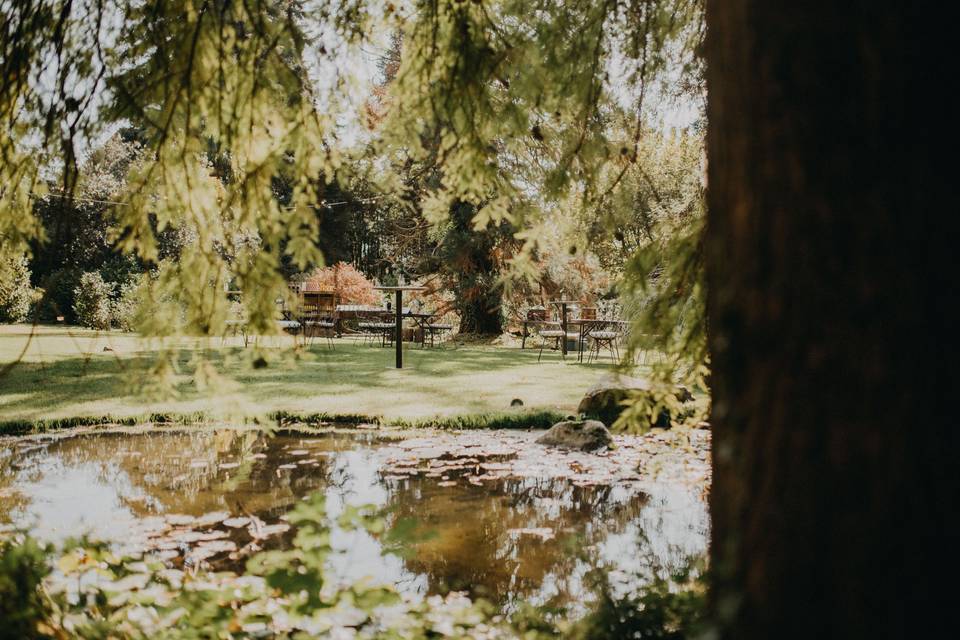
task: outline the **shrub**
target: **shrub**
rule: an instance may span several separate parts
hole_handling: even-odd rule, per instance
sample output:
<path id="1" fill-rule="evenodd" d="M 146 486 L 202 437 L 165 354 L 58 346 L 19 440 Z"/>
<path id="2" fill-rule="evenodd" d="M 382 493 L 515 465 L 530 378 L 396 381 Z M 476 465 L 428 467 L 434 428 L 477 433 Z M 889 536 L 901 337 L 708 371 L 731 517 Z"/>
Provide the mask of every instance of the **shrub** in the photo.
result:
<path id="1" fill-rule="evenodd" d="M 484 608 L 457 594 L 432 597 L 424 602 L 404 601 L 392 586 L 368 580 L 338 586 L 328 571 L 334 557 L 347 558 L 329 542 L 333 523 L 345 530 L 381 536 L 399 551 L 408 543 L 409 527 L 387 530 L 386 520 L 372 508 L 347 505 L 336 518 L 328 514 L 322 492 L 308 497 L 287 514 L 288 522 L 298 529 L 288 550 L 258 550 L 247 560 L 245 576 L 196 567 L 188 573 L 166 569 L 161 563 L 140 557 L 117 557 L 106 544 L 80 539 L 58 549 L 41 547 L 27 537 L 23 542 L 0 543 L 0 638 L 124 638 L 128 640 L 154 638 L 260 638 L 354 637 L 363 638 L 504 637 Z M 54 562 L 60 574 L 44 579 Z"/>
<path id="2" fill-rule="evenodd" d="M 49 574 L 48 557 L 52 550 L 40 545 L 34 540 L 28 538 L 20 542 L 10 539 L 0 539 L 0 618 L 3 622 L 0 632 L 0 638 L 30 639 L 48 636 L 40 633 L 39 624 L 50 614 L 41 590 L 43 580 Z"/>
<path id="3" fill-rule="evenodd" d="M 607 584 L 592 612 L 577 623 L 567 636 L 571 640 L 601 640 L 609 638 L 636 638 L 666 640 L 686 640 L 690 638 L 704 637 L 704 612 L 706 608 L 706 590 L 701 581 L 684 578 L 679 584 L 672 580 L 658 579 L 639 593 L 616 598 Z"/>
<path id="4" fill-rule="evenodd" d="M 348 263 L 340 262 L 333 266 L 317 269 L 303 279 L 309 290 L 326 290 L 333 291 L 337 294 L 339 302 L 343 304 L 358 304 L 371 305 L 380 303 L 380 297 L 374 289 L 373 283 L 354 267 Z"/>
<path id="5" fill-rule="evenodd" d="M 397 554 L 409 553 L 416 540 L 409 520 L 393 524 L 372 506 L 345 505 L 336 515 L 328 511 L 324 494 L 316 493 L 297 503 L 284 520 L 297 529 L 287 549 L 253 550 L 242 575 L 195 565 L 188 575 L 145 556 L 118 557 L 106 543 L 83 539 L 68 541 L 65 546 L 41 545 L 24 534 L 0 543 L 0 640 L 47 638 L 281 638 L 324 637 L 391 638 L 525 638 L 531 640 L 599 640 L 610 638 L 677 640 L 704 637 L 707 592 L 702 559 L 692 558 L 671 576 L 655 569 L 630 576 L 646 583 L 640 590 L 623 593 L 606 567 L 593 565 L 582 578 L 595 597 L 570 607 L 523 605 L 506 620 L 492 607 L 457 594 L 427 597 L 421 602 L 401 598 L 393 586 L 365 579 L 353 584 L 338 584 L 330 572 L 333 560 L 346 560 L 348 551 L 330 544 L 334 523 L 345 531 L 378 536 Z"/>
<path id="6" fill-rule="evenodd" d="M 126 254 L 112 254 L 98 269 L 105 281 L 115 283 L 120 286 L 131 281 L 135 281 L 143 271 L 143 269 L 134 257 Z"/>
<path id="7" fill-rule="evenodd" d="M 98 329 L 109 329 L 111 322 L 111 313 L 113 304 L 111 298 L 115 288 L 114 284 L 105 282 L 99 272 L 84 272 L 80 278 L 79 284 L 74 290 L 74 311 L 77 322 L 83 326 Z"/>
<path id="8" fill-rule="evenodd" d="M 26 256 L 15 256 L 17 257 L 0 258 L 0 322 L 22 322 L 28 318 L 30 309 L 35 297 L 35 291 L 30 284 L 30 273 Z"/>
<path id="9" fill-rule="evenodd" d="M 138 280 L 132 280 L 120 285 L 118 298 L 112 302 L 111 315 L 112 324 L 123 331 L 136 331 L 138 324 L 138 315 L 142 308 L 141 302 L 143 294 L 141 284 Z"/>
<path id="10" fill-rule="evenodd" d="M 74 291 L 79 285 L 82 272 L 73 268 L 62 268 L 52 272 L 42 281 L 43 294 L 38 303 L 38 316 L 40 321 L 50 323 L 57 322 L 58 317 L 63 317 L 67 323 L 74 323 L 76 319 L 74 311 Z"/>

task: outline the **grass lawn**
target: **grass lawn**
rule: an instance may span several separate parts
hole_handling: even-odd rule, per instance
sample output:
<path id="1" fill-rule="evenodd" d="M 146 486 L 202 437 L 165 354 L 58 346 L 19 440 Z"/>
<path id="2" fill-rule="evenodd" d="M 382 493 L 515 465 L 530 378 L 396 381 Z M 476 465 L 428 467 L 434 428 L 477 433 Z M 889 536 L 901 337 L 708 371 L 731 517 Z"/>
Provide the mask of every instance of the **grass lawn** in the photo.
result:
<path id="1" fill-rule="evenodd" d="M 175 346 L 176 396 L 159 398 L 143 394 L 143 383 L 155 379 L 149 368 L 157 363 L 158 346 L 129 333 L 93 331 L 71 327 L 36 327 L 0 324 L 0 367 L 18 361 L 0 376 L 0 424 L 38 423 L 83 417 L 131 417 L 152 414 L 202 414 L 211 418 L 230 420 L 287 412 L 298 414 L 362 415 L 387 420 L 414 422 L 459 415 L 510 412 L 511 399 L 520 398 L 525 408 L 566 413 L 573 411 L 585 391 L 612 366 L 606 360 L 601 364 L 577 364 L 574 353 L 564 362 L 556 352 L 545 352 L 543 362 L 537 363 L 537 350 L 498 346 L 463 346 L 426 349 L 404 344 L 404 370 L 394 369 L 394 350 L 368 346 L 346 339 L 336 340 L 335 350 L 329 350 L 322 339 L 299 353 L 291 351 L 292 338 L 268 337 L 261 348 L 245 347 L 238 341 L 179 339 Z M 193 382 L 193 360 L 201 352 L 227 380 L 204 392 Z M 255 368 L 250 363 L 261 355 L 266 366 Z"/>

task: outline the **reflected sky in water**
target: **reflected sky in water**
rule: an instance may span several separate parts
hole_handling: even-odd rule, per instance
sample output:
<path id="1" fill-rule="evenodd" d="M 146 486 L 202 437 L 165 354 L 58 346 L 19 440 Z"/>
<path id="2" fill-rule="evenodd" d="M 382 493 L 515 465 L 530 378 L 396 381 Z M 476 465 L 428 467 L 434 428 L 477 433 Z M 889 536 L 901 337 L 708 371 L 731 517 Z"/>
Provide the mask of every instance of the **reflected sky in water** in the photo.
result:
<path id="1" fill-rule="evenodd" d="M 0 440 L 0 526 L 26 528 L 39 538 L 56 541 L 86 533 L 115 543 L 122 548 L 137 548 L 146 519 L 174 514 L 198 516 L 214 511 L 254 514 L 273 523 L 305 495 L 323 490 L 332 517 L 347 505 L 372 504 L 387 511 L 389 524 L 411 517 L 418 522 L 417 540 L 406 557 L 385 553 L 378 538 L 366 532 L 333 530 L 332 542 L 341 552 L 330 559 L 334 573 L 346 582 L 368 576 L 416 594 L 461 590 L 506 605 L 521 598 L 536 604 L 568 604 L 585 598 L 585 574 L 595 562 L 606 566 L 627 585 L 655 570 L 675 570 L 706 550 L 709 535 L 706 505 L 697 491 L 668 484 L 641 492 L 635 485 L 577 486 L 562 478 L 508 477 L 484 482 L 480 487 L 463 481 L 444 487 L 436 478 L 395 476 L 386 465 L 396 448 L 376 433 L 345 433 L 314 436 L 287 434 L 271 437 L 255 430 L 218 430 L 106 432 L 60 437 Z M 552 540 L 528 533 L 530 529 L 552 531 Z M 500 439 L 530 436 L 499 432 Z"/>

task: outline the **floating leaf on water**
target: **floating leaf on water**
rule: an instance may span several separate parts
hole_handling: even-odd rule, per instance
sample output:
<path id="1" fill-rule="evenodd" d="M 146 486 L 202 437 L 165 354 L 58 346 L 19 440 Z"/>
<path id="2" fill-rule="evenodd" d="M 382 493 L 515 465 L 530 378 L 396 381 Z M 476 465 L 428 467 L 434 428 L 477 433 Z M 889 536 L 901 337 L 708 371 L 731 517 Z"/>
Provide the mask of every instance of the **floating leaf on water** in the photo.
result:
<path id="1" fill-rule="evenodd" d="M 225 511 L 219 511 L 215 512 L 210 512 L 197 517 L 193 523 L 195 527 L 206 527 L 218 524 L 230 517 L 230 513 Z"/>
<path id="2" fill-rule="evenodd" d="M 174 551 L 174 556 L 178 555 L 177 550 L 181 549 L 180 548 L 180 543 L 168 539 L 164 539 L 155 544 L 155 548 L 162 551 Z"/>
<path id="3" fill-rule="evenodd" d="M 438 482 L 437 485 L 441 487 L 448 487 L 455 486 L 458 484 L 456 481 L 448 480 L 443 480 L 445 481 Z"/>
<path id="4" fill-rule="evenodd" d="M 418 457 L 422 460 L 427 460 L 439 458 L 447 454 L 447 451 L 441 447 L 431 447 L 433 448 L 419 449 L 417 452 Z"/>
<path id="5" fill-rule="evenodd" d="M 225 519 L 222 523 L 223 525 L 232 528 L 238 528 L 246 526 L 251 520 L 247 517 L 233 517 Z"/>
<path id="6" fill-rule="evenodd" d="M 398 446 L 404 449 L 431 448 L 435 446 L 436 442 L 433 440 L 422 438 L 415 439 L 410 439 L 400 442 Z"/>
<path id="7" fill-rule="evenodd" d="M 215 541 L 201 542 L 189 552 L 188 559 L 194 562 L 198 562 L 222 553 L 236 551 L 237 547 L 234 542 L 227 540 L 217 540 Z"/>
<path id="8" fill-rule="evenodd" d="M 250 535 L 256 539 L 260 539 L 286 532 L 290 529 L 290 525 L 282 523 L 270 525 L 263 525 L 259 527 L 254 527 L 252 526 L 248 528 Z"/>
<path id="9" fill-rule="evenodd" d="M 508 471 L 513 469 L 512 465 L 504 463 L 486 462 L 479 465 L 482 469 L 489 471 Z"/>
<path id="10" fill-rule="evenodd" d="M 236 468 L 240 466 L 240 462 L 230 462 L 226 463 L 219 463 L 219 470 L 231 469 Z"/>
<path id="11" fill-rule="evenodd" d="M 289 464 L 283 464 L 276 467 L 278 470 L 283 469 L 295 469 L 297 466 L 297 464 L 293 464 L 287 463 Z"/>
<path id="12" fill-rule="evenodd" d="M 149 537 L 159 535 L 170 528 L 171 524 L 162 516 L 149 516 L 138 521 L 136 528 Z"/>
<path id="13" fill-rule="evenodd" d="M 175 526 L 192 525 L 195 521 L 195 517 L 183 514 L 168 514 L 165 518 L 168 523 Z"/>
<path id="14" fill-rule="evenodd" d="M 309 455 L 310 451 L 302 449 L 299 449 L 295 450 L 289 451 L 289 454 L 293 456 L 302 456 Z"/>
<path id="15" fill-rule="evenodd" d="M 101 583 L 103 590 L 109 592 L 125 592 L 133 590 L 139 590 L 145 588 L 151 577 L 145 573 L 134 573 L 114 581 Z"/>
<path id="16" fill-rule="evenodd" d="M 171 535 L 170 540 L 184 544 L 189 544 L 203 540 L 203 534 L 198 531 L 181 531 Z"/>

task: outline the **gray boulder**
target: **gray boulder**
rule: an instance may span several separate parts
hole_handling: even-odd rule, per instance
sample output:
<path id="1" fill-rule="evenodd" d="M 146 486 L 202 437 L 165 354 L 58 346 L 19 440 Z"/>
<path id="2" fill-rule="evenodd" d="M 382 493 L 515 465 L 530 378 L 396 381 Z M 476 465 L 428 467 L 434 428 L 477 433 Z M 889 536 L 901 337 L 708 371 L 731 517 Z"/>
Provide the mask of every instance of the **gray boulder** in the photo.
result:
<path id="1" fill-rule="evenodd" d="M 594 418 L 601 421 L 607 425 L 612 425 L 619 416 L 623 408 L 621 402 L 630 395 L 638 393 L 653 393 L 655 389 L 660 391 L 650 380 L 643 378 L 638 378 L 621 375 L 614 375 L 602 380 L 588 390 L 578 406 L 578 412 L 588 418 Z M 649 427 L 669 428 L 671 421 L 671 415 L 665 409 Z M 687 402 L 693 399 L 693 395 L 684 387 L 678 386 L 672 390 L 680 402 Z"/>
<path id="2" fill-rule="evenodd" d="M 544 434 L 535 441 L 540 444 L 584 451 L 592 451 L 610 446 L 612 442 L 612 437 L 609 431 L 601 422 L 594 420 L 587 420 L 583 421 L 563 421 L 554 425 Z"/>

